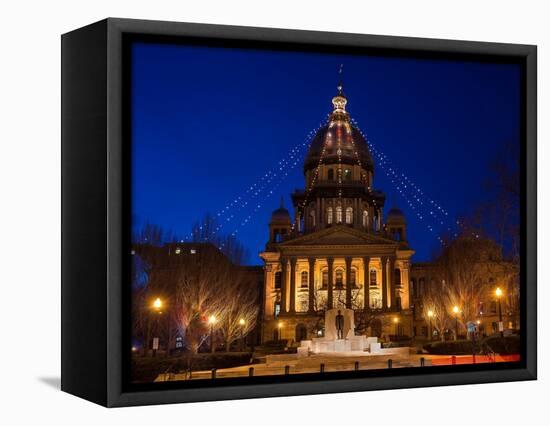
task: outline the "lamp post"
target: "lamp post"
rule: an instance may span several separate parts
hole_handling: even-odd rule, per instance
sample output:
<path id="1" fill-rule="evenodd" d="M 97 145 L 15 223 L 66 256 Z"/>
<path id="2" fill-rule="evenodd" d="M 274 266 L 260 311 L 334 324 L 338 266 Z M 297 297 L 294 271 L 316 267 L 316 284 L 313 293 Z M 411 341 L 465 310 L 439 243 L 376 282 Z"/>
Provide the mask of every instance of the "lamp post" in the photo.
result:
<path id="1" fill-rule="evenodd" d="M 155 331 L 158 335 L 159 333 L 159 322 L 160 314 L 162 314 L 161 310 L 163 305 L 162 300 L 158 297 L 154 300 L 153 304 L 153 308 L 156 314 L 156 320 Z M 152 356 L 155 357 L 159 346 L 160 346 L 160 337 L 153 337 L 153 339 Z M 157 339 L 156 343 L 155 339 Z"/>
<path id="2" fill-rule="evenodd" d="M 241 326 L 241 337 L 240 341 L 241 351 L 245 350 L 244 349 L 244 329 L 246 322 L 242 317 L 239 321 L 239 325 Z"/>
<path id="3" fill-rule="evenodd" d="M 279 321 L 277 326 L 278 328 L 278 340 L 280 341 L 282 340 L 281 336 L 283 325 L 282 321 Z"/>
<path id="4" fill-rule="evenodd" d="M 433 340 L 433 334 L 432 319 L 434 315 L 434 314 L 433 310 L 428 310 L 427 315 L 429 319 L 429 329 L 430 341 Z"/>
<path id="5" fill-rule="evenodd" d="M 502 317 L 501 302 L 502 291 L 498 286 L 495 291 L 498 303 L 499 319 L 499 331 L 502 338 L 503 336 L 503 330 L 504 330 Z"/>
<path id="6" fill-rule="evenodd" d="M 399 318 L 394 316 L 393 321 L 395 325 L 395 335 L 398 336 L 399 332 L 398 334 L 399 328 Z"/>
<path id="7" fill-rule="evenodd" d="M 214 336 L 214 326 L 216 322 L 216 318 L 215 315 L 211 315 L 208 320 L 208 322 L 210 325 L 210 335 L 211 353 L 214 353 L 215 351 Z"/>
<path id="8" fill-rule="evenodd" d="M 455 305 L 453 308 L 453 312 L 455 315 L 455 340 L 458 340 L 458 319 L 459 307 Z"/>

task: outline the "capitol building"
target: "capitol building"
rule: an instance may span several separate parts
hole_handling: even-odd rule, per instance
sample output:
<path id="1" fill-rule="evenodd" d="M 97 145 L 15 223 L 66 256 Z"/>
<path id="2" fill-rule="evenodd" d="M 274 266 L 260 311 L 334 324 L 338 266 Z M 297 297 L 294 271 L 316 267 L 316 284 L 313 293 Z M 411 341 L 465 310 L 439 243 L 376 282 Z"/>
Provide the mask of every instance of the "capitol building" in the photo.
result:
<path id="1" fill-rule="evenodd" d="M 269 239 L 264 250 L 260 255 L 264 262 L 264 278 L 262 332 L 263 340 L 289 339 L 296 342 L 323 335 L 322 313 L 333 308 L 351 309 L 355 312 L 372 316 L 366 333 L 373 336 L 411 334 L 414 318 L 411 296 L 411 258 L 415 252 L 407 240 L 407 222 L 402 210 L 391 208 L 384 217 L 385 193 L 375 188 L 375 166 L 366 141 L 359 130 L 353 125 L 346 107 L 348 101 L 339 83 L 337 93 L 332 100 L 333 110 L 326 123 L 315 134 L 304 162 L 305 189 L 291 193 L 294 216 L 282 204 L 273 212 L 269 224 Z"/>

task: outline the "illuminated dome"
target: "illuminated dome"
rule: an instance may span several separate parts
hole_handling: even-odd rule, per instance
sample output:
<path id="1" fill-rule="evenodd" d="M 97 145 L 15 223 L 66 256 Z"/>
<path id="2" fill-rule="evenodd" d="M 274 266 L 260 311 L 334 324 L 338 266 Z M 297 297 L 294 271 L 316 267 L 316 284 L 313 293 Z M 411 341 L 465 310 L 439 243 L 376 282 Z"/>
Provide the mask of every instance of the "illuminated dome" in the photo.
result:
<path id="1" fill-rule="evenodd" d="M 291 220 L 289 212 L 284 206 L 284 203 L 282 197 L 281 199 L 281 204 L 279 208 L 273 211 L 270 223 L 273 224 L 290 224 Z"/>
<path id="2" fill-rule="evenodd" d="M 387 222 L 388 225 L 395 224 L 402 224 L 406 222 L 405 216 L 401 209 L 394 207 L 388 211 Z"/>
<path id="3" fill-rule="evenodd" d="M 319 129 L 313 139 L 304 163 L 304 172 L 314 169 L 320 164 L 334 164 L 338 163 L 354 165 L 359 164 L 368 171 L 374 172 L 374 163 L 368 148 L 366 141 L 358 129 L 351 124 L 349 113 L 346 111 L 347 99 L 344 94 L 342 84 L 338 84 L 338 94 L 332 100 L 334 110 L 329 117 L 326 125 Z"/>

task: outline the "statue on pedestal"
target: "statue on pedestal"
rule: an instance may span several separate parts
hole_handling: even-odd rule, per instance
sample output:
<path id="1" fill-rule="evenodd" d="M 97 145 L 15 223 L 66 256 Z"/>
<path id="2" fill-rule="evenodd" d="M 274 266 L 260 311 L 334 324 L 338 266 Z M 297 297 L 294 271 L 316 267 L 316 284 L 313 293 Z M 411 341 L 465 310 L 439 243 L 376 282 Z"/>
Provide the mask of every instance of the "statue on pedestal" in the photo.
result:
<path id="1" fill-rule="evenodd" d="M 337 339 L 339 339 L 339 340 L 344 338 L 343 334 L 344 322 L 344 316 L 342 315 L 340 310 L 338 310 L 338 312 L 336 316 L 335 317 L 335 324 L 337 332 Z"/>

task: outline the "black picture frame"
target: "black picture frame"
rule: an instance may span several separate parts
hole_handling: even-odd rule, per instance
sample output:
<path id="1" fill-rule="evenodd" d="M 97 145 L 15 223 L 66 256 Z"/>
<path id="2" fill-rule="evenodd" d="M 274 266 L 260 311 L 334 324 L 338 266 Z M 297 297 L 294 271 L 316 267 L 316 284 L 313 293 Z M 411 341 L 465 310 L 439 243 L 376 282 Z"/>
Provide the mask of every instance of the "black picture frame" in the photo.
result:
<path id="1" fill-rule="evenodd" d="M 536 317 L 537 283 L 536 210 L 537 46 L 526 45 L 428 39 L 167 22 L 110 18 L 62 35 L 62 46 L 62 390 L 108 407 L 373 390 L 527 380 L 537 378 L 537 328 Z M 433 367 L 414 368 L 341 374 L 337 377 L 320 375 L 259 378 L 255 381 L 199 381 L 189 388 L 174 384 L 163 386 L 128 386 L 127 374 L 129 359 L 128 331 L 129 303 L 124 283 L 127 278 L 129 245 L 129 120 L 127 102 L 129 88 L 127 43 L 135 39 L 180 42 L 192 39 L 197 43 L 292 49 L 365 53 L 373 52 L 399 56 L 473 58 L 477 60 L 512 61 L 522 65 L 522 83 L 521 216 L 522 220 L 521 293 L 522 362 L 511 365 Z"/>

